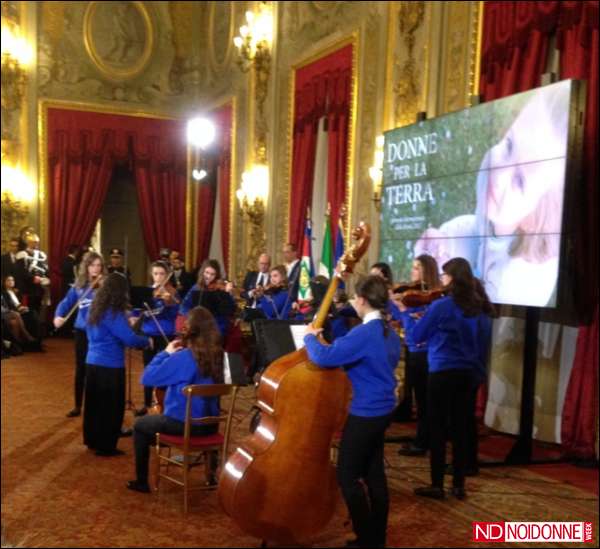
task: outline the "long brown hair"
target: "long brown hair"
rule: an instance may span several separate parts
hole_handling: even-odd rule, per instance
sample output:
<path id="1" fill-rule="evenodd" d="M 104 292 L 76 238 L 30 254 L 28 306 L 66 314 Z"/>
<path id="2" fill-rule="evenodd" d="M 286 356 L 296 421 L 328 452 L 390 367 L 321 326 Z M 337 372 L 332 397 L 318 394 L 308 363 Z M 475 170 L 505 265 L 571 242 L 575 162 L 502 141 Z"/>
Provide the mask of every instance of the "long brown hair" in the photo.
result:
<path id="1" fill-rule="evenodd" d="M 494 314 L 494 309 L 481 283 L 474 277 L 469 262 L 463 258 L 458 257 L 451 259 L 442 266 L 442 271 L 452 277 L 448 290 L 455 302 L 461 309 L 465 315 L 469 317 L 478 315 L 484 313 L 490 316 Z"/>
<path id="2" fill-rule="evenodd" d="M 215 282 L 221 278 L 222 274 L 220 265 L 218 261 L 214 259 L 206 259 L 202 264 L 198 272 L 197 280 L 197 284 L 200 288 L 204 288 L 206 286 L 204 280 L 204 272 L 207 267 L 210 267 L 215 270 L 216 274 Z"/>
<path id="3" fill-rule="evenodd" d="M 211 376 L 215 383 L 223 383 L 223 353 L 221 335 L 213 316 L 208 309 L 201 306 L 197 306 L 191 310 L 186 322 L 186 330 L 183 336 L 183 342 L 192 352 L 197 364 L 199 372 L 203 377 Z"/>
<path id="4" fill-rule="evenodd" d="M 89 282 L 88 271 L 88 267 L 96 260 L 100 260 L 102 267 L 100 275 L 106 275 L 106 268 L 104 260 L 102 255 L 98 253 L 90 251 L 84 254 L 78 268 L 77 278 L 75 282 L 75 288 L 82 288 L 86 286 Z"/>
<path id="5" fill-rule="evenodd" d="M 110 310 L 113 314 L 124 313 L 130 308 L 128 290 L 128 283 L 126 278 L 122 273 L 115 272 L 108 275 L 101 286 L 98 290 L 92 302 L 89 313 L 88 322 L 93 325 L 97 324 L 106 312 Z"/>
<path id="6" fill-rule="evenodd" d="M 422 280 L 425 284 L 428 290 L 436 289 L 441 286 L 439 275 L 439 270 L 437 262 L 431 255 L 425 254 L 421 254 L 414 259 L 419 262 L 421 266 L 422 276 Z"/>

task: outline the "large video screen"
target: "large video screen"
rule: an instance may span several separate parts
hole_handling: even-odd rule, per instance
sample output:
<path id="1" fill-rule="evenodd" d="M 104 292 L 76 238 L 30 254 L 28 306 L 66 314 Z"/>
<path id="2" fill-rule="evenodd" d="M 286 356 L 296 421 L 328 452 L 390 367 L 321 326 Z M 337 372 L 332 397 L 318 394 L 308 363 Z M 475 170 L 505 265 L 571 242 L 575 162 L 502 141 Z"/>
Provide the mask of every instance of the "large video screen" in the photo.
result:
<path id="1" fill-rule="evenodd" d="M 380 260 L 390 263 L 396 280 L 409 280 L 412 261 L 423 253 L 436 257 L 439 267 L 452 257 L 464 257 L 469 261 L 476 275 L 481 278 L 492 301 L 496 303 L 548 307 L 555 306 L 561 245 L 563 200 L 570 142 L 573 138 L 573 119 L 580 103 L 576 98 L 579 81 L 567 80 L 390 131 L 385 132 L 380 245 Z"/>

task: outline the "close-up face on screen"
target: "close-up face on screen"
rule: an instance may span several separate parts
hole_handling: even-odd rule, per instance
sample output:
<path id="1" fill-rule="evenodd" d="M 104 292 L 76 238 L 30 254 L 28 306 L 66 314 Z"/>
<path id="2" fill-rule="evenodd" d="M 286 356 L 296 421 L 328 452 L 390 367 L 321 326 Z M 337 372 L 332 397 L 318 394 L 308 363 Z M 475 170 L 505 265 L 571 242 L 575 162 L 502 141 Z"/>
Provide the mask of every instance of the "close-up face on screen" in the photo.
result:
<path id="1" fill-rule="evenodd" d="M 409 280 L 412 260 L 421 254 L 429 254 L 436 259 L 439 268 L 452 257 L 463 257 L 469 261 L 475 274 L 482 279 L 491 300 L 496 303 L 537 306 L 554 306 L 556 302 L 569 131 L 569 115 L 574 82 L 568 80 L 390 131 L 385 133 L 381 222 L 380 260 L 391 264 L 396 280 Z"/>

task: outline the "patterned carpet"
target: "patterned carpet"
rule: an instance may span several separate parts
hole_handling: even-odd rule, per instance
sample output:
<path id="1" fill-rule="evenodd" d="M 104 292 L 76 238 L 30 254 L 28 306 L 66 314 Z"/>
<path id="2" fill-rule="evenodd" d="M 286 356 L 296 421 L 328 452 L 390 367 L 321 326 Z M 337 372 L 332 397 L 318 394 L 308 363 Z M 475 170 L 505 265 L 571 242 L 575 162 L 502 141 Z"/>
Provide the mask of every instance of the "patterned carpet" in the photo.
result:
<path id="1" fill-rule="evenodd" d="M 188 518 L 182 514 L 182 492 L 175 487 L 162 486 L 160 495 L 132 493 L 125 488 L 125 482 L 133 477 L 132 438 L 121 439 L 119 445 L 127 455 L 113 458 L 97 458 L 81 444 L 81 418 L 69 419 L 64 415 L 72 406 L 72 341 L 55 339 L 47 341 L 47 353 L 26 355 L 2 361 L 2 545 L 26 547 L 257 547 L 259 542 L 241 532 L 219 508 L 215 492 L 194 493 Z M 594 543 L 598 547 L 598 497 L 596 492 L 583 489 L 557 475 L 538 474 L 534 468 L 498 467 L 484 469 L 479 477 L 467 479 L 468 498 L 462 502 L 452 499 L 437 501 L 417 499 L 412 494 L 413 488 L 428 482 L 428 464 L 423 458 L 401 458 L 397 453 L 398 444 L 389 443 L 386 448 L 391 499 L 388 545 L 398 547 L 461 547 L 479 545 L 471 542 L 472 520 L 495 521 L 590 521 L 594 523 Z M 327 529 L 316 536 L 313 546 L 328 547 L 343 546 L 351 534 L 342 502 Z M 238 439 L 247 435 L 253 388 L 245 388 L 241 395 L 235 435 Z M 137 383 L 141 366 L 139 353 L 133 352 L 133 401 L 140 406 L 142 393 Z M 393 425 L 390 435 L 407 434 L 407 426 Z M 572 478 L 574 466 L 562 464 L 566 478 Z M 126 412 L 126 424 L 133 424 L 132 412 Z M 595 478 L 597 470 L 577 473 Z"/>

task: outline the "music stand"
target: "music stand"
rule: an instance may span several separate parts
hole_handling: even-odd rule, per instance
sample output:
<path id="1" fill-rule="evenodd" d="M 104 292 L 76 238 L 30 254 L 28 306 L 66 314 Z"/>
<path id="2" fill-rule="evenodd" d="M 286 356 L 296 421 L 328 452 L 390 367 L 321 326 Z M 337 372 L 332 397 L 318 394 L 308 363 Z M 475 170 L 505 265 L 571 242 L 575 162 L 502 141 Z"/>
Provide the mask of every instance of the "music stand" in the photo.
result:
<path id="1" fill-rule="evenodd" d="M 152 304 L 153 295 L 153 288 L 146 286 L 132 286 L 130 289 L 130 301 L 133 309 L 145 310 L 144 303 Z M 127 389 L 127 394 L 125 402 L 125 410 L 131 410 L 135 413 L 137 409 L 132 399 L 132 347 L 127 347 L 127 377 L 126 381 Z"/>

